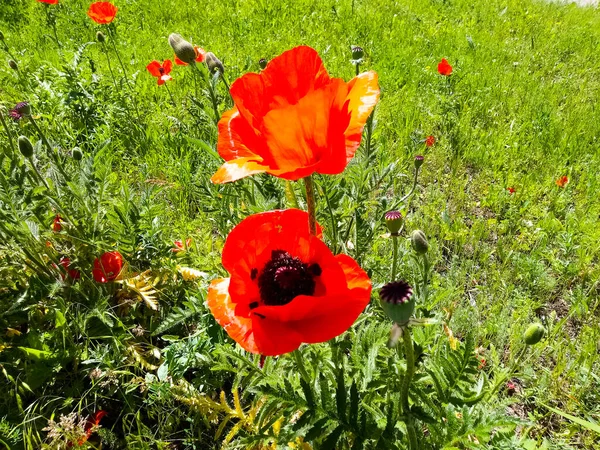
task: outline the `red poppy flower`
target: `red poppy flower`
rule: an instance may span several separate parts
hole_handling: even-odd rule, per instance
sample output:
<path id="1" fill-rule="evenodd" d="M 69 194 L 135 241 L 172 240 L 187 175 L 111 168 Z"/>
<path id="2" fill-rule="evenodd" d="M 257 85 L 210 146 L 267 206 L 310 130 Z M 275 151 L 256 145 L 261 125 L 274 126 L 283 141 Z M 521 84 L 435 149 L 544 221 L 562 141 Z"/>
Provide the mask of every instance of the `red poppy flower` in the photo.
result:
<path id="1" fill-rule="evenodd" d="M 245 219 L 230 232 L 224 247 L 222 257 L 223 266 L 231 274 L 230 278 L 214 280 L 209 287 L 207 303 L 218 323 L 223 326 L 230 336 L 249 352 L 270 356 L 291 352 L 299 347 L 301 343 L 315 343 L 327 341 L 347 330 L 369 303 L 372 281 L 353 259 L 345 255 L 334 256 L 320 238 L 322 230 L 317 226 L 317 236 L 310 235 L 308 228 L 308 213 L 292 209 L 283 211 L 272 211 L 253 215 Z"/>
<path id="2" fill-rule="evenodd" d="M 433 135 L 430 135 L 425 139 L 425 143 L 427 147 L 431 147 L 435 144 L 436 140 L 434 136 Z"/>
<path id="3" fill-rule="evenodd" d="M 450 76 L 452 73 L 453 68 L 452 67 L 444 57 L 438 65 L 438 73 L 441 75 L 446 76 Z"/>
<path id="4" fill-rule="evenodd" d="M 98 426 L 101 420 L 108 412 L 101 410 L 93 414 L 87 421 L 84 429 L 85 429 L 86 436 L 78 440 L 78 445 L 81 446 L 89 439 L 95 430 Z"/>
<path id="5" fill-rule="evenodd" d="M 95 22 L 99 24 L 107 24 L 112 22 L 117 14 L 118 8 L 110 2 L 103 1 L 101 2 L 96 2 L 91 4 L 86 14 Z"/>
<path id="6" fill-rule="evenodd" d="M 197 58 L 196 56 L 196 62 L 197 62 L 201 63 L 205 61 L 205 57 L 207 52 L 205 50 L 198 46 L 194 46 L 194 50 L 196 51 Z M 189 65 L 188 64 L 181 60 L 175 55 L 174 57 L 174 61 L 176 65 L 185 66 Z"/>
<path id="7" fill-rule="evenodd" d="M 115 280 L 119 275 L 123 267 L 123 256 L 117 251 L 103 253 L 102 257 L 94 259 L 94 267 L 92 273 L 93 277 L 97 282 L 104 283 Z"/>
<path id="8" fill-rule="evenodd" d="M 62 229 L 62 219 L 60 215 L 56 215 L 53 221 L 52 228 L 53 231 L 56 232 L 60 232 Z"/>
<path id="9" fill-rule="evenodd" d="M 569 178 L 566 176 L 560 176 L 556 181 L 556 185 L 562 188 L 564 188 L 569 182 Z"/>
<path id="10" fill-rule="evenodd" d="M 181 240 L 178 240 L 174 241 L 175 248 L 170 249 L 173 252 L 179 252 L 187 249 L 191 246 L 192 242 L 192 238 L 188 238 L 187 240 L 186 238 L 185 247 Z"/>
<path id="11" fill-rule="evenodd" d="M 232 85 L 230 91 L 235 104 L 234 108 L 224 113 L 219 123 L 218 152 L 226 161 L 211 179 L 216 183 L 230 182 L 253 174 L 265 172 L 289 180 L 296 180 L 316 172 L 324 174 L 340 174 L 353 157 L 360 143 L 363 128 L 379 97 L 377 74 L 371 71 L 359 75 L 347 83 L 341 79 L 329 76 L 317 52 L 310 47 L 300 46 L 285 52 L 272 60 L 260 74 L 249 73 L 236 80 Z"/>
<path id="12" fill-rule="evenodd" d="M 155 60 L 147 65 L 147 69 L 153 77 L 157 77 L 157 81 L 158 85 L 162 85 L 167 81 L 172 80 L 172 78 L 169 74 L 172 68 L 172 60 L 165 60 L 162 64 Z"/>
<path id="13" fill-rule="evenodd" d="M 38 2 L 52 5 L 60 3 L 59 2 L 59 0 L 37 0 Z"/>
<path id="14" fill-rule="evenodd" d="M 78 280 L 82 277 L 79 271 L 75 269 L 71 269 L 71 262 L 69 258 L 67 257 L 62 257 L 59 262 L 60 266 L 64 267 L 63 268 L 66 272 L 69 277 L 70 278 L 74 280 Z M 65 274 L 62 274 L 61 277 L 64 281 L 66 277 Z"/>
<path id="15" fill-rule="evenodd" d="M 517 190 L 513 187 L 508 187 L 507 190 L 511 195 L 515 193 L 516 191 Z"/>

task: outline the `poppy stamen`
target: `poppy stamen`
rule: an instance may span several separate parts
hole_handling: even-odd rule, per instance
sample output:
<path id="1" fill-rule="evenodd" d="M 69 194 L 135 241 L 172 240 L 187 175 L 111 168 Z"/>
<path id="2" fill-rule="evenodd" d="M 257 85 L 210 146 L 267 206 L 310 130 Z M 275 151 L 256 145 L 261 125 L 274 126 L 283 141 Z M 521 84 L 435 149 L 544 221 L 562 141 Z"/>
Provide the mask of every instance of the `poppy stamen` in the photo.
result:
<path id="1" fill-rule="evenodd" d="M 300 295 L 313 295 L 314 293 L 316 284 L 313 277 L 321 274 L 321 267 L 317 264 L 307 265 L 298 258 L 292 256 L 287 252 L 283 250 L 272 250 L 271 259 L 265 266 L 262 272 L 258 278 L 258 284 L 262 302 L 266 305 L 273 306 L 282 306 L 288 304 L 296 297 Z"/>
<path id="2" fill-rule="evenodd" d="M 256 268 L 252 268 L 250 274 L 251 280 L 255 280 L 257 278 L 258 274 L 258 269 Z"/>

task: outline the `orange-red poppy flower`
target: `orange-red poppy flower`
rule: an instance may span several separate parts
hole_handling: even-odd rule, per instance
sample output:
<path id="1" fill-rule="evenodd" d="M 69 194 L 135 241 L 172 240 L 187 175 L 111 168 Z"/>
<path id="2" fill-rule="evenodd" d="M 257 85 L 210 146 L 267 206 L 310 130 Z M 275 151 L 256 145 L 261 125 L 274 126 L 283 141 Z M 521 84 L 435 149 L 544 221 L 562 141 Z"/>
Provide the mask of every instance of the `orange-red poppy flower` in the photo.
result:
<path id="1" fill-rule="evenodd" d="M 165 60 L 162 64 L 155 60 L 146 66 L 150 74 L 157 78 L 158 85 L 161 85 L 170 80 L 173 78 L 169 74 L 172 68 L 172 64 L 171 60 Z"/>
<path id="2" fill-rule="evenodd" d="M 174 243 L 175 247 L 170 250 L 175 253 L 180 252 L 186 250 L 190 247 L 192 243 L 192 239 L 188 238 L 185 242 L 185 246 L 182 240 L 175 240 Z"/>
<path id="3" fill-rule="evenodd" d="M 107 24 L 112 22 L 117 14 L 118 8 L 110 2 L 103 1 L 97 2 L 91 4 L 86 14 L 95 22 L 99 24 Z"/>
<path id="4" fill-rule="evenodd" d="M 78 446 L 82 446 L 89 439 L 93 433 L 98 427 L 102 418 L 108 413 L 103 410 L 99 410 L 90 417 L 87 421 L 84 429 L 86 435 L 78 440 Z M 70 448 L 73 445 L 70 441 L 67 446 Z"/>
<path id="5" fill-rule="evenodd" d="M 300 46 L 285 52 L 272 60 L 260 74 L 249 73 L 236 80 L 232 85 L 230 91 L 235 104 L 234 108 L 224 113 L 219 123 L 218 152 L 226 161 L 211 179 L 216 183 L 230 182 L 253 174 L 265 172 L 289 180 L 296 180 L 316 172 L 324 174 L 340 174 L 353 157 L 360 143 L 363 128 L 379 97 L 377 74 L 371 71 L 359 75 L 347 83 L 341 79 L 329 76 L 317 52 L 310 47 Z"/>
<path id="6" fill-rule="evenodd" d="M 516 191 L 517 190 L 513 187 L 508 187 L 507 190 L 511 195 L 515 193 Z"/>
<path id="7" fill-rule="evenodd" d="M 425 139 L 425 143 L 427 147 L 431 147 L 435 144 L 436 140 L 434 136 L 433 135 L 430 135 Z"/>
<path id="8" fill-rule="evenodd" d="M 194 46 L 194 49 L 196 53 L 196 62 L 201 63 L 205 61 L 206 54 L 207 52 L 202 48 L 198 46 Z M 174 61 L 176 65 L 185 66 L 189 65 L 187 63 L 181 60 L 175 55 L 174 57 Z"/>
<path id="9" fill-rule="evenodd" d="M 53 218 L 52 230 L 55 232 L 60 232 L 62 229 L 62 218 L 60 215 L 56 215 L 54 219 Z"/>
<path id="10" fill-rule="evenodd" d="M 102 257 L 94 259 L 93 269 L 92 273 L 94 280 L 100 283 L 106 283 L 110 281 L 114 281 L 119 275 L 123 267 L 123 256 L 117 251 L 103 253 Z"/>
<path id="11" fill-rule="evenodd" d="M 302 343 L 325 342 L 346 331 L 369 303 L 372 281 L 353 259 L 346 255 L 334 255 L 320 238 L 321 230 L 319 226 L 315 237 L 308 232 L 308 213 L 296 209 L 272 211 L 253 215 L 245 219 L 230 232 L 224 247 L 222 257 L 223 266 L 230 274 L 230 278 L 214 280 L 209 287 L 207 304 L 218 323 L 223 326 L 227 333 L 247 351 L 268 356 L 278 355 L 296 350 Z"/>
<path id="12" fill-rule="evenodd" d="M 452 73 L 453 68 L 452 67 L 444 57 L 438 65 L 438 72 L 440 75 L 447 76 L 451 75 Z"/>
<path id="13" fill-rule="evenodd" d="M 564 188 L 569 182 L 569 178 L 566 176 L 560 176 L 556 181 L 556 185 L 562 188 Z"/>
<path id="14" fill-rule="evenodd" d="M 52 5 L 58 4 L 59 2 L 59 0 L 37 0 L 38 2 L 47 4 Z"/>

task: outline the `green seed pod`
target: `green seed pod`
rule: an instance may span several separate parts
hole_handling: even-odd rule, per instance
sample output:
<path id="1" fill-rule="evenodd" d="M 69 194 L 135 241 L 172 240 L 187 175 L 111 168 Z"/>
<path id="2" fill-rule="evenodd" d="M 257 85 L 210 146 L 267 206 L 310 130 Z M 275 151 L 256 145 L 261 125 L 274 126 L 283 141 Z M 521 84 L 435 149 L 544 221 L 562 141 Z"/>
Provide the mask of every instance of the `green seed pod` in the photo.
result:
<path id="1" fill-rule="evenodd" d="M 13 60 L 9 60 L 8 63 L 9 67 L 14 70 L 17 71 L 18 69 L 18 64 Z"/>
<path id="2" fill-rule="evenodd" d="M 429 245 L 426 236 L 423 231 L 419 230 L 414 230 L 411 235 L 411 244 L 413 249 L 417 254 L 422 255 L 428 252 Z"/>
<path id="3" fill-rule="evenodd" d="M 268 60 L 264 58 L 261 58 L 259 61 L 259 66 L 261 70 L 264 70 L 266 67 L 268 63 Z"/>
<path id="4" fill-rule="evenodd" d="M 25 136 L 19 136 L 18 141 L 18 146 L 20 151 L 23 156 L 27 158 L 31 158 L 33 156 L 34 150 L 33 146 L 30 140 Z"/>
<path id="5" fill-rule="evenodd" d="M 77 161 L 81 161 L 83 157 L 83 155 L 82 150 L 78 147 L 74 147 L 72 150 L 72 155 L 73 159 Z"/>
<path id="6" fill-rule="evenodd" d="M 362 47 L 358 46 L 351 46 L 352 59 L 355 61 L 361 61 L 364 56 L 364 51 Z"/>
<path id="7" fill-rule="evenodd" d="M 524 341 L 528 345 L 534 345 L 541 341 L 546 333 L 546 329 L 542 324 L 538 323 L 533 323 L 528 327 L 523 336 Z"/>
<path id="8" fill-rule="evenodd" d="M 395 281 L 387 284 L 380 289 L 379 294 L 381 305 L 384 311 L 389 318 L 396 323 L 403 324 L 409 320 L 413 314 L 415 307 L 415 300 L 412 295 L 413 293 L 411 286 L 407 283 L 403 281 Z"/>
<path id="9" fill-rule="evenodd" d="M 214 74 L 217 69 L 222 75 L 224 72 L 224 67 L 222 63 L 212 52 L 208 52 L 205 57 L 205 61 L 210 72 Z"/>
<path id="10" fill-rule="evenodd" d="M 99 30 L 96 34 L 96 38 L 98 42 L 103 43 L 105 42 L 106 38 L 104 34 L 100 31 Z"/>
<path id="11" fill-rule="evenodd" d="M 416 169 L 418 169 L 423 165 L 424 161 L 424 157 L 421 155 L 417 155 L 414 159 L 414 165 Z"/>
<path id="12" fill-rule="evenodd" d="M 172 32 L 168 39 L 170 44 L 174 51 L 176 56 L 182 61 L 188 64 L 195 64 L 197 56 L 196 51 L 191 43 L 183 39 L 181 35 Z"/>
<path id="13" fill-rule="evenodd" d="M 398 211 L 390 211 L 385 214 L 385 221 L 386 225 L 392 236 L 398 236 L 398 233 L 402 226 L 403 220 L 402 214 Z"/>

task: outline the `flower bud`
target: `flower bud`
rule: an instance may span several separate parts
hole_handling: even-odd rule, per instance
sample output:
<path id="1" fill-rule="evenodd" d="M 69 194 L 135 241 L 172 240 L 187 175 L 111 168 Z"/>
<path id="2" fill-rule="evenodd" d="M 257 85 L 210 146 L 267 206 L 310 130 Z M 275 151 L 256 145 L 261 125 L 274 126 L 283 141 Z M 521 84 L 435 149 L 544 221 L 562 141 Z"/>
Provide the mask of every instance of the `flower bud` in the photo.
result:
<path id="1" fill-rule="evenodd" d="M 96 35 L 97 42 L 104 43 L 106 39 L 104 34 L 100 31 L 98 31 Z"/>
<path id="2" fill-rule="evenodd" d="M 8 61 L 8 64 L 10 68 L 16 71 L 17 69 L 18 71 L 18 64 L 12 59 Z"/>
<path id="3" fill-rule="evenodd" d="M 210 72 L 213 73 L 217 70 L 222 74 L 224 73 L 224 67 L 222 63 L 212 52 L 208 52 L 205 57 L 205 61 Z"/>
<path id="4" fill-rule="evenodd" d="M 169 42 L 175 53 L 178 58 L 185 63 L 190 64 L 195 64 L 197 56 L 196 51 L 191 43 L 183 39 L 181 35 L 173 33 L 168 38 Z"/>
<path id="5" fill-rule="evenodd" d="M 417 170 L 423 165 L 424 161 L 424 157 L 421 155 L 416 155 L 414 159 L 414 165 Z"/>
<path id="6" fill-rule="evenodd" d="M 528 327 L 523 336 L 524 340 L 527 345 L 534 345 L 538 343 L 543 338 L 546 333 L 546 329 L 542 324 L 538 323 L 533 323 Z"/>
<path id="7" fill-rule="evenodd" d="M 403 221 L 402 214 L 398 211 L 390 211 L 385 214 L 385 221 L 386 225 L 392 236 L 398 236 L 398 233 L 402 225 Z"/>
<path id="8" fill-rule="evenodd" d="M 394 281 L 383 286 L 379 292 L 380 302 L 384 311 L 393 322 L 400 324 L 405 324 L 411 317 L 415 308 L 415 301 L 412 295 L 413 291 L 410 285 L 403 281 Z"/>
<path id="9" fill-rule="evenodd" d="M 267 59 L 263 58 L 262 57 L 259 61 L 259 66 L 261 70 L 264 70 L 266 68 L 268 61 Z"/>
<path id="10" fill-rule="evenodd" d="M 426 236 L 423 231 L 419 230 L 414 230 L 411 235 L 411 244 L 413 249 L 417 254 L 421 255 L 425 254 L 428 250 L 429 246 Z"/>
<path id="11" fill-rule="evenodd" d="M 30 140 L 25 136 L 20 136 L 18 139 L 18 146 L 20 151 L 23 156 L 27 158 L 31 158 L 33 155 L 34 149 L 32 144 Z"/>
<path id="12" fill-rule="evenodd" d="M 78 147 L 74 147 L 72 150 L 72 155 L 73 159 L 77 161 L 81 161 L 83 157 L 83 155 L 82 150 Z"/>
<path id="13" fill-rule="evenodd" d="M 362 47 L 358 46 L 351 46 L 352 59 L 357 62 L 361 61 L 364 56 L 364 51 Z"/>

